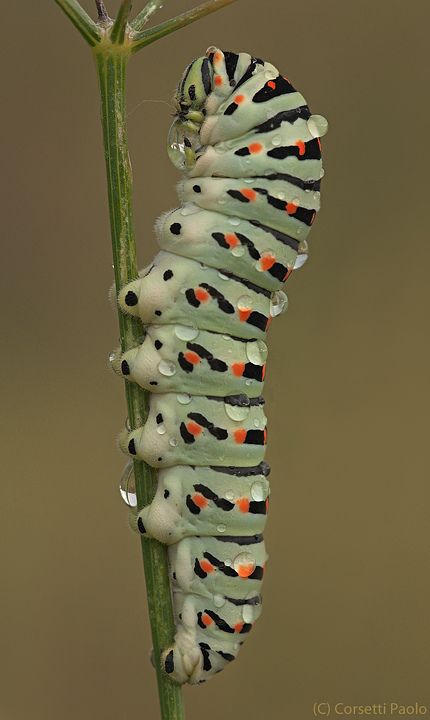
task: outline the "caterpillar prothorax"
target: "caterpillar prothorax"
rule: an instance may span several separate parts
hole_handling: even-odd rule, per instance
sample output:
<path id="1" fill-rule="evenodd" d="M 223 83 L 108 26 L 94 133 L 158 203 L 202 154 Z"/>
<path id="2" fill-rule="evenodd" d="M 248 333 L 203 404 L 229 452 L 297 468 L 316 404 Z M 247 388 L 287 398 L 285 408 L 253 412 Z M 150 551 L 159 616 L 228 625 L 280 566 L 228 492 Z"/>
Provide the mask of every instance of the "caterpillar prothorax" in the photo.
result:
<path id="1" fill-rule="evenodd" d="M 137 515 L 138 531 L 168 545 L 176 629 L 174 644 L 161 656 L 164 668 L 176 682 L 203 682 L 235 659 L 240 647 L 261 612 L 261 584 L 267 558 L 262 535 L 266 520 L 269 494 L 268 467 L 264 460 L 266 444 L 266 420 L 262 394 L 267 352 L 265 338 L 271 319 L 286 310 L 287 298 L 280 288 L 292 271 L 307 259 L 306 238 L 320 205 L 320 182 L 323 175 L 319 137 L 328 130 L 324 117 L 312 114 L 304 98 L 274 66 L 248 54 L 209 49 L 204 57 L 196 59 L 185 69 L 174 99 L 177 115 L 169 136 L 169 154 L 175 165 L 186 172 L 180 187 L 181 206 L 159 218 L 156 228 L 161 251 L 139 277 L 121 290 L 118 299 L 121 310 L 141 318 L 147 331 L 142 345 L 126 352 L 114 362 L 118 373 L 151 391 L 149 416 L 144 426 L 121 435 L 120 444 L 125 452 L 159 469 L 157 492 L 151 504 Z"/>

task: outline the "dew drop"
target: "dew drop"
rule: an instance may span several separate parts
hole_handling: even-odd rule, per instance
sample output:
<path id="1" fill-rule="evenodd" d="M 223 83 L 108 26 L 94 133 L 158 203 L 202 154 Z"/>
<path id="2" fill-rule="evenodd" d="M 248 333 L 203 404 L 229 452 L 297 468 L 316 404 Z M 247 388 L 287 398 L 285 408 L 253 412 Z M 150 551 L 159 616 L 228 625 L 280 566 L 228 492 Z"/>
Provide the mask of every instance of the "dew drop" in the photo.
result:
<path id="1" fill-rule="evenodd" d="M 221 198 L 217 200 L 217 203 L 220 205 L 222 205 L 226 204 L 226 200 Z"/>
<path id="2" fill-rule="evenodd" d="M 284 192 L 279 192 L 277 195 L 278 199 L 282 200 L 286 200 L 285 199 L 286 196 Z"/>
<path id="3" fill-rule="evenodd" d="M 251 489 L 251 495 L 254 501 L 261 501 L 265 500 L 266 496 L 263 484 L 261 482 L 257 481 L 252 484 Z"/>
<path id="4" fill-rule="evenodd" d="M 233 566 L 239 576 L 245 578 L 250 576 L 254 571 L 256 566 L 256 562 L 254 556 L 249 552 L 245 551 L 240 553 L 234 558 L 233 562 Z"/>
<path id="5" fill-rule="evenodd" d="M 181 216 L 186 216 L 194 214 L 198 212 L 199 212 L 200 208 L 194 204 L 192 203 L 188 203 L 181 207 L 180 212 Z"/>
<path id="6" fill-rule="evenodd" d="M 222 524 L 219 524 L 217 527 L 217 531 L 220 533 L 224 533 L 226 530 L 226 525 Z"/>
<path id="7" fill-rule="evenodd" d="M 279 135 L 275 135 L 272 139 L 272 145 L 277 146 L 278 146 L 281 144 L 282 140 L 280 136 Z"/>
<path id="8" fill-rule="evenodd" d="M 247 604 L 243 606 L 242 612 L 242 616 L 244 623 L 252 623 L 254 619 L 254 610 L 252 605 Z"/>
<path id="9" fill-rule="evenodd" d="M 224 596 L 219 594 L 215 594 L 213 597 L 213 600 L 215 607 L 220 608 L 224 606 L 226 602 L 226 600 Z"/>
<path id="10" fill-rule="evenodd" d="M 223 336 L 222 334 L 222 338 L 225 340 L 230 340 L 232 339 L 231 336 L 227 335 L 224 334 Z"/>
<path id="11" fill-rule="evenodd" d="M 302 241 L 299 245 L 298 253 L 295 260 L 293 268 L 295 270 L 300 269 L 304 265 L 308 258 L 309 254 L 308 248 L 308 244 L 306 241 Z"/>
<path id="12" fill-rule="evenodd" d="M 232 501 L 233 500 L 235 496 L 233 491 L 230 490 L 225 493 L 225 498 L 230 501 Z"/>
<path id="13" fill-rule="evenodd" d="M 157 425 L 156 430 L 159 435 L 164 435 L 166 432 L 166 428 L 164 424 L 165 423 L 162 423 Z"/>
<path id="14" fill-rule="evenodd" d="M 248 386 L 252 385 L 252 379 L 247 379 L 245 382 L 246 385 Z"/>
<path id="15" fill-rule="evenodd" d="M 170 438 L 169 441 L 169 445 L 172 447 L 176 447 L 178 444 L 178 440 L 175 438 Z"/>
<path id="16" fill-rule="evenodd" d="M 272 294 L 270 305 L 270 314 L 272 317 L 276 317 L 283 313 L 287 310 L 288 304 L 288 297 L 282 290 L 276 291 Z"/>
<path id="17" fill-rule="evenodd" d="M 310 134 L 315 138 L 323 137 L 327 133 L 328 127 L 328 123 L 327 119 L 320 115 L 311 115 L 307 121 L 307 126 Z"/>
<path id="18" fill-rule="evenodd" d="M 117 357 L 117 351 L 114 350 L 110 352 L 108 358 L 109 363 L 112 365 Z"/>
<path id="19" fill-rule="evenodd" d="M 231 254 L 236 257 L 240 257 L 244 255 L 245 253 L 245 249 L 243 245 L 240 244 L 235 246 L 231 249 Z"/>
<path id="20" fill-rule="evenodd" d="M 250 177 L 252 178 L 245 178 L 244 181 L 246 184 L 252 184 L 254 182 L 254 178 Z"/>
<path id="21" fill-rule="evenodd" d="M 237 422 L 245 420 L 249 414 L 250 410 L 249 404 L 244 406 L 238 405 L 234 405 L 227 403 L 224 404 L 226 414 L 227 414 L 230 419 Z"/>
<path id="22" fill-rule="evenodd" d="M 229 566 L 227 567 L 231 567 L 232 563 L 232 560 L 231 559 L 227 559 L 224 561 L 224 565 Z"/>
<path id="23" fill-rule="evenodd" d="M 218 277 L 223 280 L 227 280 L 229 279 L 228 276 L 227 276 L 220 272 L 218 272 Z"/>
<path id="24" fill-rule="evenodd" d="M 185 405 L 189 404 L 191 401 L 191 395 L 190 395 L 186 393 L 180 393 L 182 394 L 177 394 L 177 400 L 180 404 Z"/>
<path id="25" fill-rule="evenodd" d="M 199 134 L 188 129 L 181 120 L 176 119 L 171 126 L 168 135 L 167 148 L 169 158 L 174 166 L 180 170 L 184 170 L 186 167 L 186 154 L 185 137 L 190 144 L 192 149 L 196 150 L 200 143 Z"/>
<path id="26" fill-rule="evenodd" d="M 261 340 L 256 340 L 258 341 L 247 342 L 246 347 L 246 354 L 249 361 L 255 365 L 262 365 L 266 360 L 268 352 L 267 346 L 265 342 Z"/>
<path id="27" fill-rule="evenodd" d="M 137 500 L 133 465 L 133 461 L 129 461 L 126 465 L 121 476 L 119 490 L 123 500 L 128 507 L 137 507 Z"/>
<path id="28" fill-rule="evenodd" d="M 231 225 L 236 226 L 240 225 L 241 220 L 237 217 L 233 216 L 228 218 L 228 221 Z"/>
<path id="29" fill-rule="evenodd" d="M 199 330 L 192 326 L 176 325 L 174 330 L 175 334 L 180 340 L 187 341 L 191 341 L 197 338 L 199 334 Z"/>
<path id="30" fill-rule="evenodd" d="M 176 367 L 174 363 L 169 361 L 162 360 L 158 365 L 158 370 L 162 375 L 167 376 L 173 376 L 176 372 Z"/>
<path id="31" fill-rule="evenodd" d="M 325 172 L 324 168 L 321 168 L 321 169 L 319 177 L 321 180 L 324 176 Z"/>
<path id="32" fill-rule="evenodd" d="M 252 308 L 253 304 L 253 300 L 251 296 L 247 295 L 243 295 L 238 298 L 237 302 L 237 306 L 239 310 L 248 310 Z"/>

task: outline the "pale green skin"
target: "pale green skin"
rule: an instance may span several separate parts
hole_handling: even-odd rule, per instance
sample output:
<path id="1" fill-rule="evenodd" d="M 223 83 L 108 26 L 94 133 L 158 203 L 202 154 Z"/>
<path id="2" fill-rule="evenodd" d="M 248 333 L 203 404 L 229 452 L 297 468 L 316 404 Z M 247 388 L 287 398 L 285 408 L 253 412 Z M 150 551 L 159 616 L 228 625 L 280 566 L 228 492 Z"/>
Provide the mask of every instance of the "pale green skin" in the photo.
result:
<path id="1" fill-rule="evenodd" d="M 243 97 L 233 115 L 223 115 L 235 94 L 230 84 L 221 50 L 218 61 L 214 55 L 214 71 L 222 80 L 207 97 L 202 84 L 202 57 L 193 63 L 174 100 L 179 115 L 172 130 L 189 139 L 192 147 L 185 147 L 186 178 L 178 185 L 182 206 L 162 216 L 156 226 L 160 251 L 150 267 L 120 292 L 118 300 L 122 310 L 140 318 L 149 331 L 141 347 L 129 350 L 117 364 L 126 359 L 129 372 L 125 377 L 151 390 L 149 417 L 144 427 L 122 435 L 119 442 L 125 452 L 133 439 L 137 456 L 159 469 L 158 490 L 151 504 L 139 513 L 140 531 L 168 545 L 177 631 L 173 645 L 163 653 L 163 661 L 173 660 L 172 678 L 178 682 L 200 683 L 223 668 L 235 657 L 245 637 L 240 632 L 240 622 L 253 623 L 261 612 L 259 600 L 261 579 L 229 575 L 216 566 L 201 578 L 194 571 L 195 563 L 208 552 L 227 568 L 235 566 L 241 554 L 258 567 L 264 567 L 267 557 L 263 542 L 252 543 L 252 536 L 262 534 L 267 515 L 241 512 L 239 504 L 227 512 L 211 500 L 201 512 L 192 513 L 186 500 L 196 493 L 195 485 L 204 485 L 216 493 L 216 498 L 235 499 L 269 496 L 269 482 L 259 469 L 256 475 L 238 476 L 225 474 L 209 466 L 252 467 L 263 461 L 265 446 L 235 443 L 234 429 L 264 429 L 266 422 L 263 406 L 250 407 L 245 420 L 231 419 L 223 402 L 206 397 L 241 394 L 255 397 L 261 393 L 262 384 L 230 373 L 230 357 L 236 362 L 248 362 L 247 344 L 264 339 L 266 332 L 241 320 L 239 309 L 247 298 L 253 310 L 270 317 L 270 297 L 226 276 L 225 271 L 270 292 L 280 290 L 282 279 L 261 268 L 261 260 L 215 242 L 212 233 L 238 233 L 250 238 L 258 254 L 273 253 L 282 267 L 293 268 L 299 242 L 305 240 L 311 228 L 292 214 L 274 209 L 261 193 L 249 204 L 229 195 L 228 191 L 258 187 L 279 200 L 317 211 L 320 203 L 319 191 L 299 188 L 287 178 L 292 175 L 302 181 L 317 181 L 322 175 L 322 161 L 294 157 L 272 160 L 266 153 L 269 148 L 306 142 L 311 138 L 306 120 L 301 117 L 263 134 L 252 130 L 280 111 L 293 110 L 307 103 L 298 91 L 270 99 L 270 103 L 252 103 L 252 96 L 279 73 L 269 62 L 255 67 L 253 75 L 237 90 Z M 229 365 L 229 371 L 222 375 L 210 370 L 206 361 L 199 363 L 188 375 L 178 364 L 178 352 L 186 352 L 186 343 L 175 331 L 179 325 L 199 328 L 194 340 Z M 215 440 L 206 427 L 191 445 L 184 442 L 178 429 L 190 411 L 201 413 L 216 426 L 228 429 L 227 440 Z M 213 298 L 196 308 L 188 303 L 183 290 L 200 287 L 203 282 L 219 290 L 234 307 L 232 315 L 221 311 Z M 198 624 L 198 615 L 214 611 L 233 629 L 229 633 L 209 621 L 205 628 Z M 263 146 L 263 151 L 251 157 L 235 155 L 235 151 L 256 141 Z M 236 84 L 251 62 L 251 55 L 240 53 L 234 79 Z M 205 645 L 212 668 L 205 670 L 201 643 Z M 280 231 L 288 240 L 282 241 L 262 225 Z M 124 301 L 129 292 L 136 295 L 136 304 L 131 306 Z M 160 373 L 159 362 L 169 365 L 174 372 Z M 269 179 L 266 175 L 283 173 L 284 179 Z M 190 100 L 189 86 L 194 85 L 195 100 Z M 181 225 L 179 234 L 170 229 L 173 223 Z M 185 392 L 192 396 L 189 403 L 183 404 Z M 163 277 L 167 270 L 174 274 L 166 281 Z M 161 413 L 162 433 L 156 418 Z M 231 536 L 233 541 L 223 542 L 221 537 Z M 156 349 L 156 339 L 163 345 Z"/>

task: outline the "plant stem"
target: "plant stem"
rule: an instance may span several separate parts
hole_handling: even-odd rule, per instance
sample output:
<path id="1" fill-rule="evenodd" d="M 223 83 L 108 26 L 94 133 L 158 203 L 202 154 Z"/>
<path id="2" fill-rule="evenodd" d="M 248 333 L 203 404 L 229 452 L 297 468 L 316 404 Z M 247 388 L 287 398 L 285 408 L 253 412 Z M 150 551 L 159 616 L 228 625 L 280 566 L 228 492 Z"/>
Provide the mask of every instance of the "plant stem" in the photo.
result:
<path id="1" fill-rule="evenodd" d="M 132 29 L 137 32 L 141 30 L 155 12 L 163 7 L 165 0 L 150 0 L 146 5 L 139 13 L 130 24 Z"/>
<path id="2" fill-rule="evenodd" d="M 68 17 L 84 38 L 91 46 L 95 46 L 100 40 L 101 36 L 98 28 L 96 24 L 88 15 L 76 0 L 54 0 Z"/>
<path id="3" fill-rule="evenodd" d="M 108 187 L 108 194 L 115 279 L 117 291 L 138 275 L 132 211 L 132 177 L 128 150 L 125 117 L 125 73 L 130 50 L 128 45 L 114 46 L 108 42 L 100 44 L 95 53 L 101 96 L 101 109 Z M 174 625 L 168 572 L 166 547 L 154 540 L 141 538 L 149 610 L 162 720 L 182 720 L 184 716 L 180 687 L 174 684 L 162 670 L 160 662 L 160 651 L 171 643 L 174 633 Z M 126 394 L 130 426 L 135 428 L 145 423 L 148 410 L 148 394 L 134 383 L 126 383 Z M 141 462 L 134 461 L 134 468 L 138 505 L 139 509 L 151 502 L 156 488 L 156 474 L 150 467 Z M 141 321 L 119 312 L 119 322 L 122 351 L 141 344 L 143 332 Z"/>

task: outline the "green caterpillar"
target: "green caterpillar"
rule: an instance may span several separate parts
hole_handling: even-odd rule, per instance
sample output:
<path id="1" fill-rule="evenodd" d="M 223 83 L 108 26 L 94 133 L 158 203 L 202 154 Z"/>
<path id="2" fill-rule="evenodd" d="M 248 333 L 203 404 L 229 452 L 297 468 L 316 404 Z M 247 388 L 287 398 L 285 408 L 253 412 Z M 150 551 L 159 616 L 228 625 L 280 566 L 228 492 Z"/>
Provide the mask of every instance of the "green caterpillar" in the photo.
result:
<path id="1" fill-rule="evenodd" d="M 125 452 L 159 469 L 157 492 L 151 504 L 138 514 L 138 531 L 168 545 L 177 632 L 172 646 L 163 651 L 163 668 L 178 682 L 203 682 L 234 660 L 244 639 L 261 612 L 261 584 L 267 558 L 262 535 L 266 521 L 269 495 L 268 467 L 264 460 L 267 435 L 262 393 L 267 353 L 265 338 L 271 320 L 287 308 L 287 298 L 281 287 L 292 271 L 302 265 L 308 256 L 306 239 L 320 205 L 320 182 L 323 175 L 319 137 L 328 129 L 324 117 L 312 115 L 302 95 L 271 64 L 244 53 L 225 52 L 211 47 L 204 56 L 195 60 L 185 69 L 174 99 L 177 116 L 169 135 L 169 154 L 175 165 L 186 172 L 180 188 L 181 206 L 161 217 L 156 225 L 160 252 L 139 278 L 122 289 L 117 300 L 122 310 L 142 319 L 147 331 L 142 345 L 126 352 L 115 364 L 122 376 L 150 390 L 150 412 L 144 427 L 122 433 L 120 444 Z"/>

